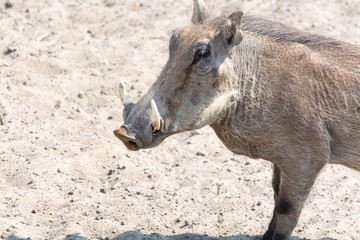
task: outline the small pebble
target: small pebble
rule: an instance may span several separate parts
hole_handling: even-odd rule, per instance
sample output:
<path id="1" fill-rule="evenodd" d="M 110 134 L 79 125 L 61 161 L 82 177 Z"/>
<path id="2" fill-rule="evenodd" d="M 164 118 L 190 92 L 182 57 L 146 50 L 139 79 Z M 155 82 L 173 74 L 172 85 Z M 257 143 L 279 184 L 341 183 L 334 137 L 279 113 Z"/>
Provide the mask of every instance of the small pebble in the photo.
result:
<path id="1" fill-rule="evenodd" d="M 7 9 L 12 8 L 14 4 L 10 2 L 6 2 L 5 5 L 6 10 Z"/>
<path id="2" fill-rule="evenodd" d="M 4 55 L 8 55 L 16 51 L 16 49 L 7 48 L 4 52 Z"/>
<path id="3" fill-rule="evenodd" d="M 203 156 L 201 157 L 207 156 L 205 154 L 201 152 L 197 152 L 196 155 L 197 156 Z"/>

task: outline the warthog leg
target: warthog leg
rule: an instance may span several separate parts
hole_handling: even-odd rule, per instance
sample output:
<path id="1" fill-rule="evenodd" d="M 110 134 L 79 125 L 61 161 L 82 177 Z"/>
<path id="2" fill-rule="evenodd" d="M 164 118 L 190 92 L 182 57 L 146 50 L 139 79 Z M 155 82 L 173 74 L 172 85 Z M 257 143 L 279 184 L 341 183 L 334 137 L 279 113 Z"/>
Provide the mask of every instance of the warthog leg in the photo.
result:
<path id="1" fill-rule="evenodd" d="M 273 185 L 275 205 L 273 216 L 267 231 L 263 237 L 264 240 L 283 240 L 290 239 L 291 233 L 295 227 L 302 209 L 305 202 L 317 175 L 325 163 L 311 162 L 306 166 L 295 166 L 297 164 L 290 166 L 289 161 L 287 165 L 288 166 L 280 168 L 274 163 L 272 186 Z"/>

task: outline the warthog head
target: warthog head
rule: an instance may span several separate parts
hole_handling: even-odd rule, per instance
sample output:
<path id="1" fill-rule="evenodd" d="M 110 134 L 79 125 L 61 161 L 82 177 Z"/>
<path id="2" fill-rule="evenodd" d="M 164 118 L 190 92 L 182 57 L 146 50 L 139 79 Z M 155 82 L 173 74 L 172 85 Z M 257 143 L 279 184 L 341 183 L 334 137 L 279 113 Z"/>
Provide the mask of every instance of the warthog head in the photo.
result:
<path id="1" fill-rule="evenodd" d="M 226 111 L 237 99 L 237 94 L 234 90 L 234 67 L 231 60 L 231 56 L 235 46 L 242 41 L 242 35 L 239 28 L 243 12 L 236 12 L 224 17 L 211 18 L 208 9 L 202 0 L 194 0 L 194 7 L 192 19 L 193 25 L 175 30 L 171 36 L 169 48 L 170 52 L 168 61 L 157 80 L 146 94 L 135 105 L 127 98 L 124 85 L 120 83 L 120 94 L 125 106 L 123 112 L 124 124 L 118 129 L 114 130 L 114 134 L 131 150 L 137 150 L 157 146 L 167 137 L 176 133 L 197 129 L 212 123 L 221 117 Z"/>

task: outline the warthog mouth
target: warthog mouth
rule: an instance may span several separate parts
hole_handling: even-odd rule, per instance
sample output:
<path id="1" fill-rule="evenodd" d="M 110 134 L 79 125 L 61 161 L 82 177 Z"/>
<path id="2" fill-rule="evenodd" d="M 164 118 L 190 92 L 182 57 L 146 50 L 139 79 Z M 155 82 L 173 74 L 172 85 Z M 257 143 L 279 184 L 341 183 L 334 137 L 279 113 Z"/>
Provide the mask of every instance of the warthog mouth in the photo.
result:
<path id="1" fill-rule="evenodd" d="M 136 120 L 132 119 L 125 119 L 125 123 L 119 128 L 114 130 L 113 132 L 116 137 L 120 139 L 129 150 L 136 151 L 140 150 L 142 148 L 149 148 L 154 147 L 158 145 L 168 136 L 174 133 L 174 131 L 169 131 L 165 125 L 165 121 L 163 119 L 160 114 L 157 106 L 153 98 L 150 102 L 151 114 L 150 119 L 144 118 L 142 120 L 142 116 Z M 119 86 L 119 90 L 120 96 L 125 108 L 123 111 L 128 112 L 135 106 L 127 97 L 124 83 L 120 81 Z M 129 118 L 126 113 L 125 118 Z"/>

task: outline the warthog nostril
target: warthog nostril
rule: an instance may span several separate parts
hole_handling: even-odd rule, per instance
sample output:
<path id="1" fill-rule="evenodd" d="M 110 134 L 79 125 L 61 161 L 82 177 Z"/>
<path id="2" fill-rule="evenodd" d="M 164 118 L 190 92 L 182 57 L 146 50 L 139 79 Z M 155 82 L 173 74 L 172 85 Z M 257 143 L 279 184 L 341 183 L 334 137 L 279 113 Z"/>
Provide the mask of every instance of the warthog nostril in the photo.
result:
<path id="1" fill-rule="evenodd" d="M 138 145 L 135 141 L 134 141 L 128 141 L 128 144 L 132 145 L 135 149 Z"/>
<path id="2" fill-rule="evenodd" d="M 123 128 L 120 128 L 113 131 L 114 135 L 120 139 L 128 149 L 135 151 L 139 150 L 142 146 L 142 142 L 134 137 L 129 136 Z"/>
<path id="3" fill-rule="evenodd" d="M 139 150 L 142 146 L 141 142 L 134 139 L 135 140 L 121 139 L 125 146 L 129 149 L 135 151 Z"/>

